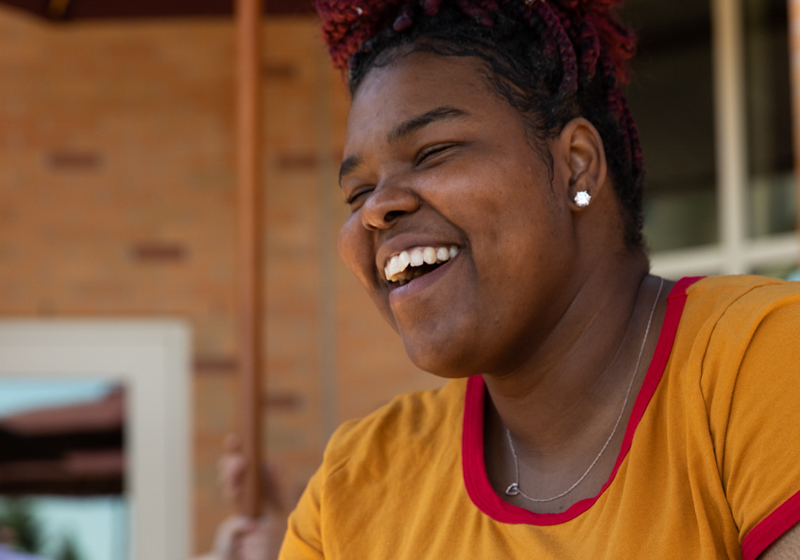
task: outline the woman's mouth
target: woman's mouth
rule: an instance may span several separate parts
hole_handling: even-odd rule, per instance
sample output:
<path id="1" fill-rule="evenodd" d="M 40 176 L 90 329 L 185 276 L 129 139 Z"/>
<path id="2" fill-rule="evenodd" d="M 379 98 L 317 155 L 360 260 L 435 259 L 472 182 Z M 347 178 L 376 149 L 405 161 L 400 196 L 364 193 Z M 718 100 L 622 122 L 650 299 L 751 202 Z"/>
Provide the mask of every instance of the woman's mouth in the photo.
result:
<path id="1" fill-rule="evenodd" d="M 387 259 L 384 270 L 385 278 L 391 287 L 402 286 L 414 279 L 431 272 L 457 255 L 459 251 L 458 246 L 420 246 L 402 252 Z"/>

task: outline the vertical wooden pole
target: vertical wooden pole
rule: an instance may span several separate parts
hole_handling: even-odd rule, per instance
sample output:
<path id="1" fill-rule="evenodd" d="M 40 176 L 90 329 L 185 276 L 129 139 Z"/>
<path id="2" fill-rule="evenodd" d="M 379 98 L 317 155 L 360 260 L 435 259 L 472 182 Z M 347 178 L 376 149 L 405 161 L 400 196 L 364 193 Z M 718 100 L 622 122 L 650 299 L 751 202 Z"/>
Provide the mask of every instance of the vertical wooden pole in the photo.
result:
<path id="1" fill-rule="evenodd" d="M 237 57 L 236 97 L 237 109 L 238 204 L 240 264 L 239 271 L 239 297 L 241 324 L 241 382 L 242 448 L 248 463 L 242 497 L 242 513 L 255 518 L 261 513 L 262 493 L 260 473 L 263 459 L 261 449 L 263 387 L 261 374 L 263 335 L 262 274 L 264 266 L 261 240 L 263 233 L 261 217 L 262 212 L 260 142 L 261 121 L 260 70 L 260 45 L 262 0 L 235 0 Z"/>
<path id="2" fill-rule="evenodd" d="M 798 221 L 797 231 L 800 236 L 800 0 L 788 0 L 789 39 L 790 55 L 790 66 L 793 116 L 794 162 L 794 168 L 796 184 Z M 797 261 L 800 262 L 800 254 Z"/>

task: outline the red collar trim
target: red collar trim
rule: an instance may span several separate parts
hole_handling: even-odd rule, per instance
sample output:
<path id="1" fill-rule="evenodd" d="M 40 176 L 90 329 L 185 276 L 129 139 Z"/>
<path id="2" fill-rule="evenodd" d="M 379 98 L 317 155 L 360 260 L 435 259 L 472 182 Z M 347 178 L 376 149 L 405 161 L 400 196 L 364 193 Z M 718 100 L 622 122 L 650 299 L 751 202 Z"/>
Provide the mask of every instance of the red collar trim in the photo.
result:
<path id="1" fill-rule="evenodd" d="M 466 389 L 462 439 L 462 466 L 465 485 L 472 501 L 481 511 L 496 521 L 513 524 L 554 525 L 570 521 L 591 507 L 612 483 L 631 446 L 635 431 L 656 389 L 666 367 L 686 300 L 686 289 L 702 277 L 686 277 L 677 282 L 669 294 L 666 313 L 655 351 L 643 384 L 636 399 L 627 427 L 620 452 L 609 478 L 595 497 L 582 500 L 574 504 L 564 512 L 555 514 L 537 514 L 503 501 L 494 490 L 489 482 L 484 462 L 483 423 L 485 384 L 482 376 L 476 375 L 468 380 Z"/>

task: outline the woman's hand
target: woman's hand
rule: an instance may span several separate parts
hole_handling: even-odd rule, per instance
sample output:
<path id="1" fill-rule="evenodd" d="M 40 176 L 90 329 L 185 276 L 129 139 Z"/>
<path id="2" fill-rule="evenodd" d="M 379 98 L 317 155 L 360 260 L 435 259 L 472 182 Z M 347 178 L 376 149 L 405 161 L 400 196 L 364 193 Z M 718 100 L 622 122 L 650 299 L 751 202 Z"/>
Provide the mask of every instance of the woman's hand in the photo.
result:
<path id="1" fill-rule="evenodd" d="M 240 438 L 235 434 L 228 434 L 225 438 L 223 444 L 223 454 L 220 458 L 218 464 L 218 479 L 224 499 L 231 504 L 237 503 L 240 499 L 244 484 L 244 476 L 247 465 L 246 459 L 242 452 L 242 446 Z"/>
<path id="2" fill-rule="evenodd" d="M 214 542 L 214 553 L 213 557 L 218 560 L 240 560 L 242 557 L 242 543 L 243 539 L 248 532 L 252 530 L 253 521 L 245 516 L 232 516 L 223 521 L 219 526 L 216 532 Z"/>
<path id="3" fill-rule="evenodd" d="M 276 560 L 286 528 L 286 513 L 278 496 L 278 485 L 276 484 L 274 468 L 265 468 L 263 472 L 263 485 L 265 492 L 264 515 L 256 520 L 245 516 L 231 516 L 219 526 L 215 537 L 214 554 L 217 560 Z M 235 504 L 241 499 L 247 462 L 241 451 L 241 441 L 234 433 L 226 437 L 223 445 L 224 453 L 218 464 L 219 480 L 224 498 L 228 503 Z"/>
<path id="4" fill-rule="evenodd" d="M 215 539 L 215 556 L 220 560 L 276 560 L 285 530 L 285 521 L 272 515 L 268 514 L 256 520 L 242 516 L 233 516 L 224 521 L 218 529 Z"/>

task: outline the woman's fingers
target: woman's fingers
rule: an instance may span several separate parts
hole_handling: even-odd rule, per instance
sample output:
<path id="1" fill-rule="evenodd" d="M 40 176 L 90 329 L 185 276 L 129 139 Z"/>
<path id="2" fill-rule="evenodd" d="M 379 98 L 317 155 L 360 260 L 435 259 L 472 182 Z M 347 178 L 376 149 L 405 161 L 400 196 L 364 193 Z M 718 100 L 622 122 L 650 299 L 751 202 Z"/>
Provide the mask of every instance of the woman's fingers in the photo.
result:
<path id="1" fill-rule="evenodd" d="M 250 530 L 243 534 L 241 541 L 241 560 L 276 560 L 285 531 L 285 521 L 268 515 L 255 520 Z"/>
<path id="2" fill-rule="evenodd" d="M 242 516 L 236 516 L 226 519 L 218 528 L 215 540 L 215 554 L 222 560 L 276 560 L 286 528 L 286 521 L 281 517 L 268 515 L 257 519 L 253 519 Z"/>
<path id="3" fill-rule="evenodd" d="M 240 498 L 244 483 L 244 474 L 246 469 L 247 463 L 245 458 L 241 451 L 241 442 L 239 438 L 236 434 L 229 434 L 225 439 L 223 444 L 224 452 L 223 456 L 219 460 L 218 467 L 219 471 L 218 475 L 224 498 L 230 503 L 236 502 Z"/>
<path id="4" fill-rule="evenodd" d="M 253 530 L 255 523 L 252 519 L 242 516 L 233 516 L 222 522 L 218 528 L 215 537 L 215 543 L 214 550 L 220 560 L 241 560 L 242 556 L 243 537 Z"/>

